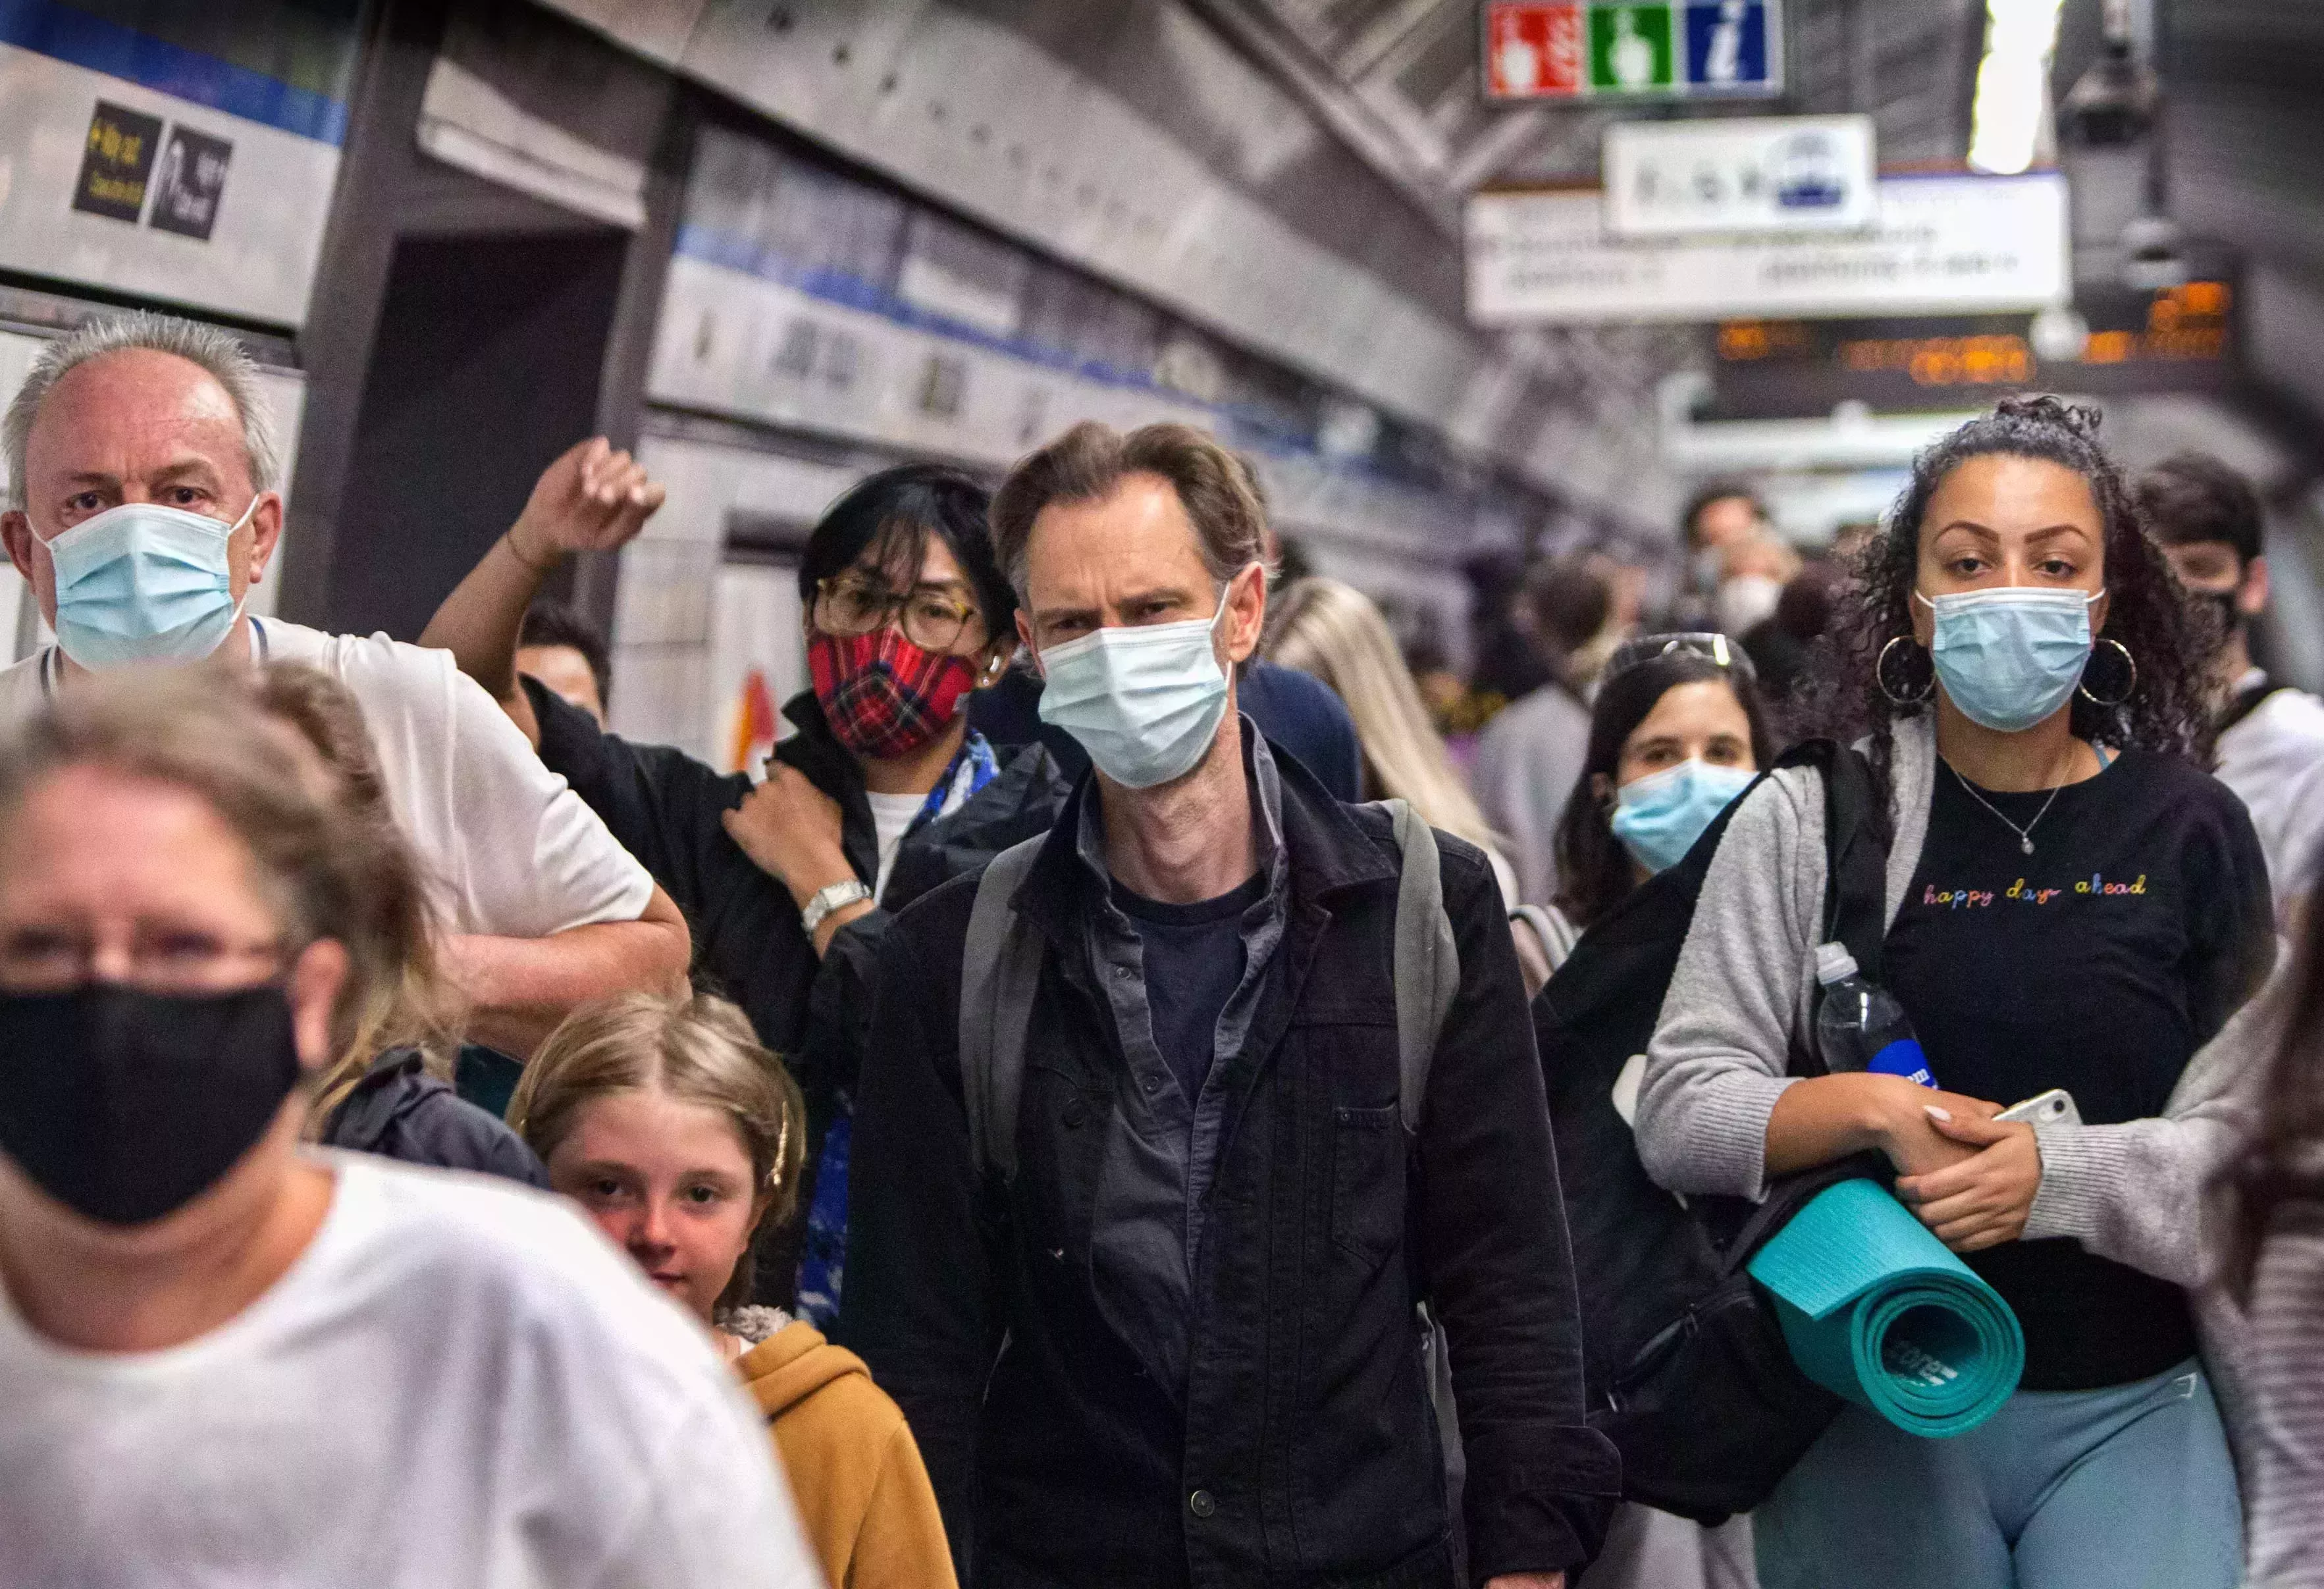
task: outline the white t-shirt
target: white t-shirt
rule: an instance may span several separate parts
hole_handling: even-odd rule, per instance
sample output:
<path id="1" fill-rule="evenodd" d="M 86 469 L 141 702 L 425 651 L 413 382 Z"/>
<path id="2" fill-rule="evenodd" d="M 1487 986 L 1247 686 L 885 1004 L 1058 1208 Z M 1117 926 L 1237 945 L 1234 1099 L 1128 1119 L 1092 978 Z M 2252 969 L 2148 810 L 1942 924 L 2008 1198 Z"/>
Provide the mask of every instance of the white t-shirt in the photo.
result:
<path id="1" fill-rule="evenodd" d="M 474 681 L 460 674 L 450 652 L 397 642 L 385 635 L 337 636 L 272 619 L 253 619 L 254 655 L 315 667 L 349 688 L 362 707 L 380 762 L 390 805 L 423 864 L 447 928 L 454 932 L 534 938 L 581 925 L 637 919 L 651 901 L 652 879 L 561 777 L 548 770 L 500 707 Z M 20 723 L 45 703 L 60 661 L 52 645 L 0 672 L 0 728 Z"/>
<path id="2" fill-rule="evenodd" d="M 2217 776 L 2246 803 L 2265 855 L 2278 906 L 2318 886 L 2317 867 L 2324 862 L 2324 700 L 2297 689 L 2282 688 L 2271 693 L 2244 718 L 2218 736 Z M 2260 684 L 2265 677 L 2255 670 L 2242 682 L 2246 686 Z"/>
<path id="3" fill-rule="evenodd" d="M 877 837 L 877 872 L 874 886 L 874 898 L 883 894 L 904 836 L 927 802 L 926 793 L 886 794 L 866 791 Z"/>
<path id="4" fill-rule="evenodd" d="M 884 794 L 867 790 L 866 795 L 873 819 L 877 844 L 877 871 L 872 889 L 875 901 L 883 896 L 903 839 L 929 799 L 927 793 Z M 960 808 L 970 797 L 974 769 L 964 761 L 953 774 L 953 781 L 936 816 L 947 816 Z"/>
<path id="5" fill-rule="evenodd" d="M 325 1152 L 337 1180 L 330 1210 L 309 1247 L 276 1284 L 234 1319 L 194 1342 L 160 1352 L 105 1355 L 69 1351 L 33 1333 L 0 1294 L 0 1581 L 89 1589 L 171 1584 L 583 1589 L 803 1589 L 822 1585 L 760 1418 L 705 1336 L 567 1205 L 508 1183 Z"/>

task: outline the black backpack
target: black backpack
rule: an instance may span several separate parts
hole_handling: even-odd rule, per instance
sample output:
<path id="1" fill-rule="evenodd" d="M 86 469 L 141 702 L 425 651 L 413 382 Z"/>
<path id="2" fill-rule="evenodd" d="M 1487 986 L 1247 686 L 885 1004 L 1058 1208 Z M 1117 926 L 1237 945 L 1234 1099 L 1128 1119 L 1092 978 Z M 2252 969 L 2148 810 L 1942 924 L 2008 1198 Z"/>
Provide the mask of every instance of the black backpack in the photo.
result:
<path id="1" fill-rule="evenodd" d="M 1775 1182 L 1762 1204 L 1722 1196 L 1683 1200 L 1649 1179 L 1614 1095 L 1626 1067 L 1646 1049 L 1692 919 L 1702 882 L 1738 799 L 1678 863 L 1644 883 L 1583 935 L 1532 1007 L 1581 1296 L 1589 1418 L 1621 1452 L 1625 1497 L 1712 1525 L 1757 1504 L 1836 1416 L 1841 1402 L 1794 1366 L 1770 1304 L 1743 1267 L 1812 1196 L 1843 1178 L 1886 1173 L 1877 1155 L 1861 1155 Z M 1868 765 L 1856 751 L 1819 739 L 1789 751 L 1776 765 L 1818 768 L 1826 795 L 1827 887 L 1823 938 L 1847 944 L 1867 978 L 1877 978 L 1885 922 L 1886 847 Z M 1793 1075 L 1824 1074 L 1805 1033 L 1788 1061 Z"/>

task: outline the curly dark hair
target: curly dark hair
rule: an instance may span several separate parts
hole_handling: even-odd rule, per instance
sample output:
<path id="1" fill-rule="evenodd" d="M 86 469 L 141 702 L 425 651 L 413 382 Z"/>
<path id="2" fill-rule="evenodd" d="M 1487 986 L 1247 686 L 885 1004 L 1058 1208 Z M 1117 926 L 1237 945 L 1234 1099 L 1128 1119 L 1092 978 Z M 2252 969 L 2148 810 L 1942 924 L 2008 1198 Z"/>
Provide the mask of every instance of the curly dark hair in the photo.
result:
<path id="1" fill-rule="evenodd" d="M 2144 531 L 2137 504 L 2122 475 L 2097 441 L 2099 413 L 2046 395 L 2006 399 L 1924 450 L 1914 460 L 1911 479 L 1878 533 L 1862 548 L 1839 605 L 1828 650 L 1810 675 L 1821 680 L 1810 715 L 1821 731 L 1846 741 L 1869 732 L 1876 780 L 1884 793 L 1889 789 L 1894 723 L 1921 714 L 1934 671 L 1927 651 L 1913 641 L 1912 600 L 1917 579 L 1921 530 L 1930 501 L 1946 476 L 1969 458 L 1996 455 L 2048 461 L 2070 470 L 2086 482 L 2104 522 L 2103 571 L 2109 599 L 2101 637 L 2125 648 L 2135 666 L 2126 668 L 2111 646 L 2097 648 L 2089 669 L 2091 693 L 2072 697 L 2070 724 L 2076 736 L 2176 755 L 2200 757 L 2208 753 L 2209 723 L 2204 675 L 2211 640 L 2165 559 Z"/>

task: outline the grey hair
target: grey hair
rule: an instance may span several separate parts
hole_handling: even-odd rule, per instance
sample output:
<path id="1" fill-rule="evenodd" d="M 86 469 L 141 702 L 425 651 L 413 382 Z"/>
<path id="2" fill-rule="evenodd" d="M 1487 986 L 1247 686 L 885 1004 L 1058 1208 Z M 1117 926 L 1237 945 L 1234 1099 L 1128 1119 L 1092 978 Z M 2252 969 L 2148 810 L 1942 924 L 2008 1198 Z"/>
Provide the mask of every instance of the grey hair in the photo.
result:
<path id="1" fill-rule="evenodd" d="M 175 356 L 201 367 L 226 393 L 240 418 L 248 472 L 256 493 L 277 490 L 281 484 L 281 454 L 272 420 L 258 385 L 258 367 L 234 333 L 218 327 L 147 310 L 134 311 L 92 319 L 42 348 L 0 421 L 0 448 L 4 448 L 7 476 L 7 506 L 19 512 L 27 506 L 26 466 L 30 436 L 41 407 L 59 380 L 78 365 L 115 352 L 143 349 Z"/>

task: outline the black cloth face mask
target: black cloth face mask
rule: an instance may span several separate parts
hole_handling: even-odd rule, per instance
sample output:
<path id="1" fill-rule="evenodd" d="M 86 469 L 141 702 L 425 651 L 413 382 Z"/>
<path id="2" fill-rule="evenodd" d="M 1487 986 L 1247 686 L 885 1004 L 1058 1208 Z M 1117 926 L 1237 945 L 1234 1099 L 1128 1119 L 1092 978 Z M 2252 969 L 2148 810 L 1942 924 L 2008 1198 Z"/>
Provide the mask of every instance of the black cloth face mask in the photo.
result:
<path id="1" fill-rule="evenodd" d="M 2222 591 L 2207 591 L 2199 593 L 2201 599 L 2212 605 L 2218 614 L 2219 633 L 2222 638 L 2230 638 L 2242 630 L 2247 618 L 2238 605 L 2240 587 Z"/>
<path id="2" fill-rule="evenodd" d="M 96 982 L 56 993 L 0 993 L 0 1148 L 45 1193 L 93 1221 L 119 1225 L 144 1224 L 178 1210 L 216 1184 L 263 1135 L 301 1076 L 290 1012 L 282 989 L 272 984 L 219 993 L 163 994 Z"/>

